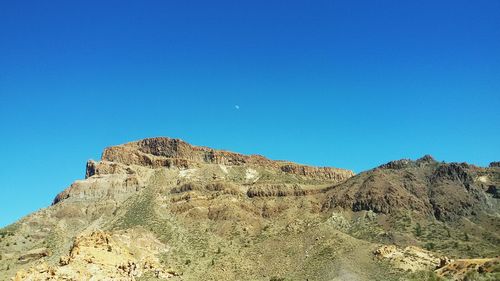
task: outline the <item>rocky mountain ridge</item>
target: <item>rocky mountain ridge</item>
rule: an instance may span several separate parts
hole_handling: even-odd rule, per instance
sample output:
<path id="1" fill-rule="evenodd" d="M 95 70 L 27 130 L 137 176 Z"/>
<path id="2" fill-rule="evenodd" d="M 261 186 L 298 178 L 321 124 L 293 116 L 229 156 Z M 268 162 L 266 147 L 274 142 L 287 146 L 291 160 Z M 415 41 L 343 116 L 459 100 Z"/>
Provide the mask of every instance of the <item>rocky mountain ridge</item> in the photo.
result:
<path id="1" fill-rule="evenodd" d="M 102 155 L 102 161 L 107 161 L 115 163 L 120 163 L 128 165 L 137 165 L 155 168 L 162 167 L 175 167 L 188 169 L 198 167 L 202 164 L 214 164 L 232 166 L 240 166 L 245 165 L 262 167 L 280 170 L 285 173 L 294 174 L 307 177 L 329 180 L 336 182 L 342 181 L 354 175 L 352 171 L 342 169 L 327 167 L 315 167 L 297 164 L 285 161 L 273 161 L 259 155 L 247 155 L 204 147 L 193 146 L 179 139 L 161 138 L 152 138 L 139 141 L 111 147 L 105 149 Z M 88 177 L 94 174 L 92 167 L 87 172 Z"/>
<path id="2" fill-rule="evenodd" d="M 478 167 L 464 163 L 442 163 L 427 155 L 415 161 L 407 159 L 393 161 L 356 175 L 352 171 L 336 168 L 307 166 L 284 161 L 274 161 L 258 155 L 246 155 L 191 145 L 181 140 L 159 137 L 106 148 L 100 161 L 87 161 L 85 179 L 77 181 L 56 196 L 51 206 L 33 213 L 0 231 L 0 280 L 102 280 L 110 277 L 116 280 L 344 280 L 425 280 L 419 272 L 460 280 L 470 273 L 495 276 L 500 250 L 500 206 L 498 195 L 500 183 L 500 168 L 495 165 Z M 480 258 L 488 264 L 462 270 L 461 265 L 470 258 Z M 457 261 L 445 269 L 440 260 L 444 256 Z"/>
<path id="3" fill-rule="evenodd" d="M 404 159 L 389 162 L 369 171 L 359 174 L 333 189 L 328 206 L 339 206 L 343 208 L 349 208 L 354 211 L 367 210 L 388 214 L 410 211 L 415 211 L 423 215 L 432 216 L 439 220 L 451 220 L 483 211 L 498 214 L 498 202 L 490 197 L 495 197 L 496 191 L 499 181 L 497 167 L 482 168 L 464 163 L 438 163 L 431 156 L 427 155 L 415 161 Z"/>

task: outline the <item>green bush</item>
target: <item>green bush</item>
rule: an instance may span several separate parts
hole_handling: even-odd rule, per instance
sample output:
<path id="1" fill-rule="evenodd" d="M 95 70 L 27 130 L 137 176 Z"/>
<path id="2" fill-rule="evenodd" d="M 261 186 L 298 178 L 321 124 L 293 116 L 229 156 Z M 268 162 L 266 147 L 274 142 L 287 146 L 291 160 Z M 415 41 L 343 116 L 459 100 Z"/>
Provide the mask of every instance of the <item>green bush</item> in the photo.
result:
<path id="1" fill-rule="evenodd" d="M 447 280 L 443 278 L 438 276 L 434 271 L 419 271 L 421 272 L 417 272 L 410 275 L 410 279 L 408 280 L 415 281 L 443 281 Z"/>
<path id="2" fill-rule="evenodd" d="M 435 244 L 432 242 L 428 242 L 430 243 L 426 243 L 424 247 L 429 251 L 431 251 L 435 248 Z"/>
<path id="3" fill-rule="evenodd" d="M 415 229 L 415 235 L 417 236 L 421 236 L 422 234 L 422 228 L 420 224 L 421 223 L 417 223 Z"/>

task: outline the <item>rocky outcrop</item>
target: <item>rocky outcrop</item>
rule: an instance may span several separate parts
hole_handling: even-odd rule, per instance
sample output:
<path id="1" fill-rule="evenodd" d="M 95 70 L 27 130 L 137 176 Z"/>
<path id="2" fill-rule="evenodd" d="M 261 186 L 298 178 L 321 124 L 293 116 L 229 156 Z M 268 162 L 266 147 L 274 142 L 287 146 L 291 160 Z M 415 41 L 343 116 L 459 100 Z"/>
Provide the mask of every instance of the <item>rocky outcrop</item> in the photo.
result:
<path id="1" fill-rule="evenodd" d="M 117 146 L 109 147 L 104 150 L 102 157 L 102 161 L 107 161 L 129 165 L 136 165 L 154 168 L 165 167 L 193 168 L 198 167 L 202 164 L 214 164 L 230 166 L 239 166 L 243 165 L 263 167 L 282 171 L 282 172 L 306 177 L 339 182 L 345 180 L 354 175 L 352 171 L 342 169 L 326 167 L 313 167 L 282 161 L 273 161 L 259 155 L 247 155 L 204 147 L 193 146 L 181 140 L 160 137 L 158 138 L 152 138 Z M 90 170 L 87 174 L 92 174 L 93 168 L 91 165 Z"/>
<path id="2" fill-rule="evenodd" d="M 445 181 L 457 182 L 464 186 L 465 188 L 469 189 L 474 182 L 474 181 L 470 173 L 467 170 L 471 167 L 465 163 L 449 163 L 451 164 L 442 165 L 438 166 L 438 167 L 430 178 L 431 183 L 437 183 Z"/>
<path id="3" fill-rule="evenodd" d="M 434 270 L 440 263 L 441 259 L 433 253 L 422 249 L 417 247 L 411 246 L 403 248 L 398 247 L 394 245 L 385 245 L 378 248 L 373 252 L 375 256 L 380 259 L 385 259 L 389 261 L 394 267 L 404 270 L 413 272 L 420 271 Z"/>
<path id="4" fill-rule="evenodd" d="M 376 169 L 392 169 L 396 170 L 413 167 L 420 167 L 431 164 L 437 164 L 436 160 L 430 155 L 424 155 L 424 156 L 414 161 L 410 159 L 403 159 L 391 161 L 387 163 L 381 165 Z"/>
<path id="5" fill-rule="evenodd" d="M 385 164 L 380 165 L 378 168 L 381 169 L 403 169 L 408 167 L 414 164 L 410 159 L 400 159 L 402 160 L 397 160 L 391 161 Z"/>
<path id="6" fill-rule="evenodd" d="M 497 162 L 491 162 L 489 165 L 489 167 L 500 167 L 500 161 L 495 161 Z"/>
<path id="7" fill-rule="evenodd" d="M 499 199 L 500 197 L 500 188 L 494 185 L 489 185 L 486 191 L 488 193 L 492 195 L 493 197 L 494 198 Z"/>
<path id="8" fill-rule="evenodd" d="M 53 205 L 65 200 L 87 200 L 107 198 L 120 201 L 126 199 L 130 195 L 144 187 L 153 169 L 162 168 L 167 168 L 185 170 L 194 170 L 206 165 L 218 165 L 225 168 L 233 166 L 242 167 L 257 167 L 278 173 L 282 173 L 313 180 L 326 181 L 333 183 L 338 183 L 351 177 L 355 174 L 349 170 L 327 167 L 313 167 L 282 161 L 273 161 L 259 155 L 246 155 L 203 147 L 193 146 L 181 140 L 162 137 L 146 139 L 121 145 L 109 147 L 104 150 L 101 161 L 88 160 L 86 167 L 85 180 L 75 182 L 68 188 L 55 197 Z M 247 168 L 247 182 L 254 182 L 259 179 L 255 169 Z"/>
<path id="9" fill-rule="evenodd" d="M 495 204 L 488 201 L 487 189 L 480 180 L 484 178 L 477 175 L 484 173 L 489 173 L 491 168 L 482 168 L 462 163 L 439 163 L 429 156 L 425 156 L 415 161 L 405 159 L 390 162 L 372 170 L 359 174 L 340 184 L 330 189 L 329 196 L 323 208 L 339 207 L 355 211 L 370 210 L 378 213 L 391 214 L 401 214 L 409 210 L 425 216 L 433 216 L 440 220 L 455 220 L 461 217 L 475 214 L 482 211 L 495 212 Z M 494 193 L 493 188 L 489 193 Z"/>
<path id="10" fill-rule="evenodd" d="M 48 256 L 51 254 L 49 250 L 46 248 L 38 248 L 29 251 L 25 253 L 18 258 L 18 261 L 21 263 L 25 263 L 43 258 Z"/>
<path id="11" fill-rule="evenodd" d="M 462 259 L 452 260 L 444 264 L 437 269 L 436 272 L 438 276 L 445 278 L 448 280 L 475 280 L 466 278 L 467 275 L 475 274 L 479 275 L 480 274 L 484 275 L 490 273 L 497 273 L 496 278 L 492 275 L 490 279 L 485 277 L 484 280 L 497 280 L 498 276 L 498 269 L 500 265 L 500 258 L 496 258 L 488 258 L 466 259 Z"/>
<path id="12" fill-rule="evenodd" d="M 488 208 L 487 197 L 480 185 L 476 184 L 473 176 L 475 167 L 469 165 L 465 163 L 451 163 L 438 166 L 429 178 L 429 200 L 433 207 L 433 211 L 436 218 L 441 220 L 452 219 L 473 214 L 475 211 Z"/>
<path id="13" fill-rule="evenodd" d="M 70 199 L 74 201 L 89 201 L 106 198 L 122 201 L 130 195 L 144 187 L 145 179 L 136 175 L 116 174 L 114 175 L 95 178 L 93 177 L 86 180 L 76 181 L 68 188 L 57 195 L 52 204 L 56 204 L 64 200 Z"/>
<path id="14" fill-rule="evenodd" d="M 122 163 L 118 163 L 106 161 L 100 161 L 98 162 L 90 160 L 86 166 L 86 180 L 78 180 L 73 183 L 66 189 L 58 194 L 53 201 L 54 205 L 64 200 L 81 201 L 89 201 L 101 199 L 111 199 L 120 201 L 124 200 L 132 194 L 145 187 L 146 183 L 153 172 L 148 168 L 135 165 L 126 165 Z"/>
<path id="15" fill-rule="evenodd" d="M 118 234 L 112 234 L 107 232 L 95 231 L 91 233 L 82 235 L 76 238 L 67 256 L 61 256 L 58 266 L 50 265 L 46 263 L 42 263 L 27 270 L 19 270 L 13 279 L 14 281 L 29 280 L 125 280 L 131 281 L 149 272 L 159 280 L 166 279 L 174 275 L 165 271 L 160 265 L 156 255 L 159 254 L 158 249 L 162 250 L 162 244 L 153 237 L 148 237 L 147 233 L 140 231 L 138 235 L 135 239 L 145 238 L 150 239 L 149 246 L 142 245 L 140 251 L 131 249 L 127 246 L 132 242 L 131 237 L 127 237 L 126 241 L 121 240 L 125 236 Z"/>
<path id="16" fill-rule="evenodd" d="M 251 198 L 256 197 L 274 197 L 297 196 L 303 196 L 316 194 L 325 192 L 329 190 L 329 187 L 322 188 L 318 188 L 306 189 L 298 185 L 276 184 L 269 184 L 267 185 L 258 185 L 250 187 L 247 192 L 247 196 Z"/>
<path id="17" fill-rule="evenodd" d="M 484 275 L 496 271 L 497 273 L 500 265 L 500 258 L 455 259 L 451 259 L 445 256 L 438 256 L 432 252 L 424 250 L 418 247 L 411 246 L 403 248 L 392 245 L 383 245 L 375 250 L 374 254 L 377 258 L 386 260 L 395 267 L 407 271 L 415 272 L 418 271 L 434 271 L 437 276 L 450 280 L 472 280 L 465 278 L 473 273 Z M 486 278 L 483 280 L 496 280 L 495 276 L 491 276 L 492 279 Z"/>
<path id="18" fill-rule="evenodd" d="M 284 164 L 280 166 L 281 171 L 286 173 L 298 175 L 306 177 L 323 179 L 326 180 L 331 180 L 336 182 L 340 182 L 345 180 L 354 175 L 354 173 L 352 172 L 340 169 L 325 167 L 313 167 L 301 165 L 291 163 L 289 164 Z"/>

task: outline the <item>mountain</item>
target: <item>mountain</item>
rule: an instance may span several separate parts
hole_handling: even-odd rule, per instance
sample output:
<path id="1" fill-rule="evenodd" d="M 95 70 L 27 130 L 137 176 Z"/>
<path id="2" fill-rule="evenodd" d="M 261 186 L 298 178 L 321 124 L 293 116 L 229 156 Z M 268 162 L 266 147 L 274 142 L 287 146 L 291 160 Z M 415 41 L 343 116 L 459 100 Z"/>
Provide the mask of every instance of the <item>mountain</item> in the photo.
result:
<path id="1" fill-rule="evenodd" d="M 77 181 L 56 196 L 51 206 L 31 214 L 0 230 L 0 280 L 303 280 L 434 280 L 441 278 L 460 280 L 498 280 L 500 276 L 500 207 L 498 191 L 500 184 L 500 167 L 494 161 L 488 168 L 461 163 L 441 163 L 427 155 L 415 161 L 406 159 L 394 161 L 356 175 L 352 171 L 336 168 L 307 166 L 285 161 L 274 161 L 258 155 L 247 155 L 191 145 L 181 140 L 160 137 L 147 139 L 106 148 L 100 161 L 87 161 L 85 179 Z"/>

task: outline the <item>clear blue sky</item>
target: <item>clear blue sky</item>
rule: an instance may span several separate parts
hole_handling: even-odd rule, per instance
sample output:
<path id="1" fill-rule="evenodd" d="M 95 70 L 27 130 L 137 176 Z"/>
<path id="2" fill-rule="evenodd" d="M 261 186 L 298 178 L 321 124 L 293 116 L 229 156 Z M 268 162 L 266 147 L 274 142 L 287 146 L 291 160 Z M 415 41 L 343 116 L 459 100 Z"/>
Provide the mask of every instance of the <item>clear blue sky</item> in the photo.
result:
<path id="1" fill-rule="evenodd" d="M 364 1 L 23 1 L 0 1 L 0 192 L 0 225 L 5 225 L 39 208 L 49 205 L 55 195 L 76 180 L 84 177 L 85 161 L 99 158 L 104 147 L 152 136 L 178 137 L 192 143 L 241 152 L 262 154 L 274 159 L 287 159 L 302 163 L 350 168 L 358 172 L 393 159 L 415 158 L 428 153 L 440 160 L 469 162 L 484 166 L 500 157 L 500 0 Z"/>

